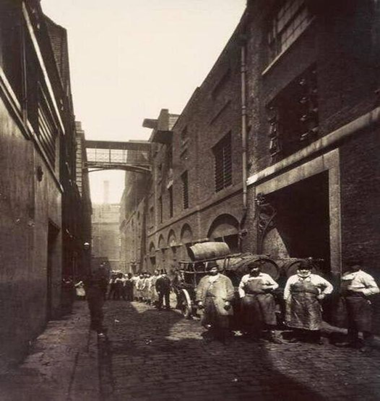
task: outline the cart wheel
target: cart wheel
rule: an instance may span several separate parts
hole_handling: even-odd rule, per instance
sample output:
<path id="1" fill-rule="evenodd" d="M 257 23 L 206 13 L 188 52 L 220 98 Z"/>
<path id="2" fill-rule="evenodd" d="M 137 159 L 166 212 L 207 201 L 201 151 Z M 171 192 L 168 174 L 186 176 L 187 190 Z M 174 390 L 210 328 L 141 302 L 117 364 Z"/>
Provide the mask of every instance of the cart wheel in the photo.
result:
<path id="1" fill-rule="evenodd" d="M 182 294 L 181 301 L 181 311 L 183 316 L 187 319 L 191 319 L 192 318 L 192 314 L 191 299 L 188 292 L 185 290 L 183 290 L 181 296 Z"/>
<path id="2" fill-rule="evenodd" d="M 184 318 L 187 319 L 191 319 L 192 317 L 192 312 L 191 307 L 187 304 L 186 300 L 182 305 L 181 307 L 181 311 Z"/>

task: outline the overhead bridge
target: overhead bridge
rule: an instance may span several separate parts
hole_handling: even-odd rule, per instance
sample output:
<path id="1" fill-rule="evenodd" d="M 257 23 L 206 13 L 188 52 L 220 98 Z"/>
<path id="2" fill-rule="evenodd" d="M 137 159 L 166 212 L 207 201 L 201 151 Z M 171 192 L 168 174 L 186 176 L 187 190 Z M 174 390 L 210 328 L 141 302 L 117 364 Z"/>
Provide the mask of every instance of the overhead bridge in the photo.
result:
<path id="1" fill-rule="evenodd" d="M 147 141 L 132 141 L 124 142 L 87 140 L 85 143 L 87 158 L 87 160 L 84 165 L 85 170 L 89 172 L 103 170 L 120 170 L 146 173 L 150 173 L 150 149 L 151 143 Z"/>

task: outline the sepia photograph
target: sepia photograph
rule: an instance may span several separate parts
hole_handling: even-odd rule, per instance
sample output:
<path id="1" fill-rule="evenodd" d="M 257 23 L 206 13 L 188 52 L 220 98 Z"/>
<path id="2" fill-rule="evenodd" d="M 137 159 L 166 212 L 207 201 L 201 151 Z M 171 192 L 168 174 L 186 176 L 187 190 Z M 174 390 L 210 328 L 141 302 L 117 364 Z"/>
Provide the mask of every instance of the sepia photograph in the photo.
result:
<path id="1" fill-rule="evenodd" d="M 380 395 L 380 0 L 108 0 L 0 0 L 0 401 L 379 401 Z"/>

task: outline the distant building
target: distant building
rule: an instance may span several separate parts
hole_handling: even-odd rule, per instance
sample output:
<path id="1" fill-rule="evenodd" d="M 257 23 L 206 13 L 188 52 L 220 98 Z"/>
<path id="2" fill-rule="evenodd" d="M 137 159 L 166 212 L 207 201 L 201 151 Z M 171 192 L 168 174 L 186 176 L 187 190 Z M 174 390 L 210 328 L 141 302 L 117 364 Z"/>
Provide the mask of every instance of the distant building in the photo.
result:
<path id="1" fill-rule="evenodd" d="M 92 258 L 107 258 L 112 270 L 118 270 L 121 268 L 120 263 L 120 232 L 119 228 L 120 212 L 120 204 L 93 204 L 92 225 Z"/>

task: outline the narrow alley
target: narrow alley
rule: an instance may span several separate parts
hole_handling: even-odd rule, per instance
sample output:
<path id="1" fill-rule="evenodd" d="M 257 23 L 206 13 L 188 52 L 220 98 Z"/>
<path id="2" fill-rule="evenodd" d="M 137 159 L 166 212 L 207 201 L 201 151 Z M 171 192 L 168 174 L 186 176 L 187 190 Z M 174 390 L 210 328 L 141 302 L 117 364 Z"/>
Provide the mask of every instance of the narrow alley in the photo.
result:
<path id="1" fill-rule="evenodd" d="M 0 401 L 272 401 L 380 401 L 380 0 L 122 0 L 116 1 L 0 0 Z"/>

